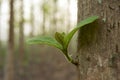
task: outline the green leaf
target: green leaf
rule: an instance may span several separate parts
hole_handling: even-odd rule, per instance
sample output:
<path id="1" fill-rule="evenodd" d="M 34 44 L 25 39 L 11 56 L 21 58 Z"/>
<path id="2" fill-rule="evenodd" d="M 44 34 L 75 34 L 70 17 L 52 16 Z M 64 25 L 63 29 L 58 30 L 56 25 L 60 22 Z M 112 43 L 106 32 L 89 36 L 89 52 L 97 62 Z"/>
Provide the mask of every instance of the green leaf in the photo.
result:
<path id="1" fill-rule="evenodd" d="M 64 39 L 65 43 L 64 47 L 67 48 L 70 41 L 73 36 L 78 29 L 79 31 L 79 27 L 80 28 L 95 21 L 98 19 L 98 16 L 93 16 L 91 17 L 90 17 L 82 21 L 78 24 L 76 28 L 74 28 L 69 34 L 68 32 L 68 36 L 67 34 Z"/>
<path id="2" fill-rule="evenodd" d="M 64 36 L 65 36 L 65 32 L 62 32 L 61 35 Z"/>
<path id="3" fill-rule="evenodd" d="M 57 42 L 54 38 L 47 36 L 42 36 L 40 37 L 36 37 L 28 40 L 27 42 L 30 44 L 44 44 L 48 45 L 53 46 L 61 50 L 63 50 L 63 48 L 61 44 Z"/>
<path id="4" fill-rule="evenodd" d="M 55 38 L 62 46 L 64 42 L 64 40 L 63 42 L 65 34 L 64 32 L 62 33 L 56 32 L 55 34 Z"/>

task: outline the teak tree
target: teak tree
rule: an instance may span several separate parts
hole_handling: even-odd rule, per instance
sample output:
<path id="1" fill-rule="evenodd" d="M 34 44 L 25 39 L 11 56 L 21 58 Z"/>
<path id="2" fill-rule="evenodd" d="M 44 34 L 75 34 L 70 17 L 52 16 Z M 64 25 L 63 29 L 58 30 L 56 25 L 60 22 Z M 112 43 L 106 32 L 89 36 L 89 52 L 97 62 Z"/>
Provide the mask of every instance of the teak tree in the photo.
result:
<path id="1" fill-rule="evenodd" d="M 100 17 L 100 19 L 93 23 L 81 28 L 78 35 L 78 54 L 76 54 L 77 58 L 79 62 L 78 68 L 79 76 L 79 80 L 120 80 L 120 0 L 78 0 L 78 22 L 92 15 L 96 15 Z"/>

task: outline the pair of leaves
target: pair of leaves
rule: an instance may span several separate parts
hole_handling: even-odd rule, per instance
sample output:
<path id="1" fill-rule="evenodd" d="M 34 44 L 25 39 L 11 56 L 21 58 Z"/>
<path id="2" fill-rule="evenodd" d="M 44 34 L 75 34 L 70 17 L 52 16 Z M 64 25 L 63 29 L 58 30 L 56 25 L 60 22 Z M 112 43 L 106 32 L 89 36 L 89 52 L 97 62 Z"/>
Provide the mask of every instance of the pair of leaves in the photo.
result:
<path id="1" fill-rule="evenodd" d="M 33 38 L 29 40 L 28 39 L 28 43 L 33 44 L 44 44 L 48 45 L 53 46 L 63 51 L 64 52 L 63 50 L 67 50 L 68 45 L 73 36 L 77 30 L 78 30 L 82 27 L 95 21 L 98 19 L 98 16 L 94 16 L 90 17 L 80 22 L 70 33 L 66 34 L 63 32 L 64 33 L 60 33 L 56 32 L 55 37 L 55 39 L 51 37 L 47 36 L 44 36 Z"/>
<path id="2" fill-rule="evenodd" d="M 65 33 L 60 33 L 56 32 L 55 37 L 55 38 L 63 47 L 64 49 L 65 47 L 65 51 L 66 50 L 68 46 L 70 41 L 77 30 L 82 27 L 93 22 L 97 19 L 98 19 L 98 16 L 93 16 L 91 17 L 90 17 L 80 22 L 71 32 L 66 35 Z"/>

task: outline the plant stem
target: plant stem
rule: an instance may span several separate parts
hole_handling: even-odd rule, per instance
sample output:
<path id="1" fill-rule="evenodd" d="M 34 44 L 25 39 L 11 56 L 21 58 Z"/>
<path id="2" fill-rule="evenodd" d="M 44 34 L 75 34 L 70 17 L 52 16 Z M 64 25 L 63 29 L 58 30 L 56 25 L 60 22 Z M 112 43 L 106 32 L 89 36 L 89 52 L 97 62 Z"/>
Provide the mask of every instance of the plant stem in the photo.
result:
<path id="1" fill-rule="evenodd" d="M 70 63 L 72 59 L 69 55 L 67 50 L 63 50 L 63 52 L 66 58 Z"/>
<path id="2" fill-rule="evenodd" d="M 67 50 L 63 50 L 63 52 L 65 56 L 68 61 L 76 66 L 78 65 L 78 62 L 77 62 L 72 59 L 73 58 L 69 56 L 71 55 L 69 55 Z"/>

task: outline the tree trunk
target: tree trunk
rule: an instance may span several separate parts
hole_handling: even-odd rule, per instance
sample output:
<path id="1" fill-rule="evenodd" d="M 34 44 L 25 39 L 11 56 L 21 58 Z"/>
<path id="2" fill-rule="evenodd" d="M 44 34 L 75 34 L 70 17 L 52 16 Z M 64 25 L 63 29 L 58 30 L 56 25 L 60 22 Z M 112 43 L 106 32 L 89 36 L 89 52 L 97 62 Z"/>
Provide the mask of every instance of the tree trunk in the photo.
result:
<path id="1" fill-rule="evenodd" d="M 9 28 L 10 26 L 9 31 L 9 35 L 8 46 L 8 50 L 6 56 L 5 70 L 5 73 L 4 80 L 14 80 L 14 13 L 13 6 L 14 0 L 10 0 L 10 15 Z"/>
<path id="2" fill-rule="evenodd" d="M 20 78 L 23 73 L 25 71 L 23 70 L 23 66 L 24 52 L 24 20 L 23 13 L 24 15 L 23 8 L 23 0 L 21 0 L 21 4 L 20 8 L 21 6 L 20 10 L 21 8 L 20 13 L 21 17 L 20 21 L 19 32 L 19 72 Z"/>
<path id="3" fill-rule="evenodd" d="M 1 12 L 1 8 L 2 0 L 0 0 L 0 49 L 1 47 L 1 28 L 2 30 L 1 23 L 1 15 L 2 17 Z"/>
<path id="4" fill-rule="evenodd" d="M 47 18 L 46 20 L 47 13 L 46 6 L 47 5 L 46 1 L 43 1 L 42 8 L 42 13 L 43 17 L 41 18 L 43 18 L 42 25 L 42 35 L 45 35 L 46 33 L 46 22 Z"/>
<path id="5" fill-rule="evenodd" d="M 79 63 L 78 67 L 79 79 L 80 80 L 120 80 L 120 0 L 78 0 L 78 22 L 90 16 L 95 15 L 99 16 L 101 18 L 95 22 L 91 24 L 87 25 L 80 29 L 78 36 L 78 53 L 77 55 Z"/>
<path id="6" fill-rule="evenodd" d="M 51 19 L 52 23 L 52 26 L 50 26 L 50 30 L 52 35 L 54 35 L 57 30 L 57 20 L 58 22 L 57 18 L 58 6 L 57 4 L 58 0 L 53 0 L 53 4 L 54 6 L 52 14 L 52 21 Z"/>
<path id="7" fill-rule="evenodd" d="M 71 27 L 71 19 L 70 15 L 71 17 L 70 10 L 70 0 L 67 0 L 68 4 L 67 9 L 67 21 L 68 19 L 67 24 L 67 33 L 68 33 Z"/>
<path id="8" fill-rule="evenodd" d="M 30 14 L 31 20 L 31 28 L 30 37 L 33 37 L 34 35 L 34 9 L 33 0 L 31 2 L 31 10 Z"/>
<path id="9" fill-rule="evenodd" d="M 42 35 L 45 35 L 46 33 L 46 15 L 44 10 L 43 12 L 43 17 L 42 30 Z"/>

